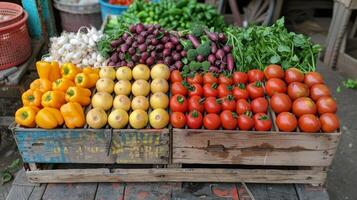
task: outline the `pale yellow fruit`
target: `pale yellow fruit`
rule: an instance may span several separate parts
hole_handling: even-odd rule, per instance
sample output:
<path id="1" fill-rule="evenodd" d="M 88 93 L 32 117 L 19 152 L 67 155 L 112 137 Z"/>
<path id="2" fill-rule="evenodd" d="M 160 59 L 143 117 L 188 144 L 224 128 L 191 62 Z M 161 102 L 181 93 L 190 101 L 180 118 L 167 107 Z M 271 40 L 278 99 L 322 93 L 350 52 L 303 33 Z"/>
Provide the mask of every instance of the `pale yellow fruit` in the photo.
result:
<path id="1" fill-rule="evenodd" d="M 132 88 L 132 94 L 135 96 L 147 96 L 150 92 L 150 85 L 147 81 L 143 80 L 137 80 L 133 83 Z"/>
<path id="2" fill-rule="evenodd" d="M 148 80 L 150 77 L 150 70 L 148 66 L 143 64 L 139 64 L 135 66 L 132 71 L 132 75 L 135 80 Z"/>
<path id="3" fill-rule="evenodd" d="M 114 98 L 113 102 L 113 106 L 115 109 L 119 109 L 119 108 L 124 110 L 127 111 L 129 110 L 131 106 L 131 102 L 128 96 L 124 95 L 118 95 Z"/>
<path id="4" fill-rule="evenodd" d="M 108 117 L 108 122 L 111 127 L 114 128 L 118 129 L 123 128 L 127 126 L 129 120 L 129 116 L 128 116 L 127 112 L 122 109 L 118 108 L 120 109 L 116 109 L 111 112 Z"/>
<path id="5" fill-rule="evenodd" d="M 170 71 L 168 66 L 164 64 L 157 64 L 153 66 L 151 70 L 151 77 L 152 79 L 163 78 L 163 79 L 168 80 L 170 76 Z"/>
<path id="6" fill-rule="evenodd" d="M 108 78 L 100 78 L 96 83 L 96 88 L 98 92 L 105 92 L 112 93 L 114 89 L 114 81 L 112 79 Z"/>
<path id="7" fill-rule="evenodd" d="M 123 67 L 121 67 L 117 69 L 116 74 L 116 78 L 119 80 L 129 80 L 129 82 L 132 78 L 132 72 L 130 68 L 125 66 Z"/>
<path id="8" fill-rule="evenodd" d="M 169 99 L 167 95 L 161 92 L 158 92 L 151 95 L 150 100 L 150 105 L 152 109 L 155 109 L 160 108 L 165 109 L 167 108 L 169 103 Z"/>
<path id="9" fill-rule="evenodd" d="M 112 107 L 113 99 L 113 98 L 109 93 L 105 92 L 97 92 L 92 98 L 92 102 L 91 102 L 93 107 L 96 108 L 101 108 L 106 111 L 107 110 L 108 110 Z"/>
<path id="10" fill-rule="evenodd" d="M 153 93 L 160 92 L 167 93 L 169 88 L 169 86 L 167 80 L 160 78 L 152 80 L 151 85 L 151 92 Z"/>
<path id="11" fill-rule="evenodd" d="M 86 117 L 86 121 L 88 125 L 92 128 L 96 128 L 97 129 L 101 128 L 105 126 L 107 122 L 107 115 L 105 111 L 101 108 L 93 108 L 87 113 Z"/>
<path id="12" fill-rule="evenodd" d="M 116 72 L 114 68 L 112 67 L 106 66 L 108 67 L 101 67 L 101 70 L 100 68 L 99 74 L 100 78 L 110 78 L 111 80 L 115 80 L 116 74 Z"/>
<path id="13" fill-rule="evenodd" d="M 160 129 L 166 127 L 168 125 L 169 121 L 169 114 L 163 109 L 159 108 L 152 111 L 149 116 L 150 125 L 154 128 L 156 129 Z"/>
<path id="14" fill-rule="evenodd" d="M 132 127 L 136 129 L 146 128 L 148 121 L 148 114 L 143 110 L 136 110 L 132 112 L 129 117 L 129 122 L 131 126 Z"/>
<path id="15" fill-rule="evenodd" d="M 116 95 L 129 95 L 131 92 L 132 87 L 130 82 L 127 80 L 119 80 L 115 85 L 114 87 L 114 91 Z"/>
<path id="16" fill-rule="evenodd" d="M 134 97 L 131 103 L 132 110 L 138 110 L 136 109 L 144 110 L 148 110 L 149 106 L 149 103 L 148 98 L 147 98 L 143 96 L 137 96 L 135 97 Z"/>

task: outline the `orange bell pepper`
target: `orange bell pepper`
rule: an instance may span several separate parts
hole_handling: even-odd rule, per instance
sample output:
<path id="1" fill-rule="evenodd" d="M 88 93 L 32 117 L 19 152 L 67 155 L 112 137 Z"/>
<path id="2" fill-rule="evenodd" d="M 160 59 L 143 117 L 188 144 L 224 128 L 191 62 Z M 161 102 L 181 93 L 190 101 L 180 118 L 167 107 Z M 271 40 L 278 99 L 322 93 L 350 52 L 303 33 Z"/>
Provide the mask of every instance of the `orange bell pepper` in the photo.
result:
<path id="1" fill-rule="evenodd" d="M 85 123 L 85 119 L 84 112 L 82 107 L 79 103 L 75 102 L 70 102 L 65 104 L 60 108 L 60 110 L 62 115 L 64 119 L 65 123 L 68 128 L 78 128 L 83 127 Z"/>
<path id="2" fill-rule="evenodd" d="M 36 64 L 37 72 L 40 78 L 42 79 L 46 79 L 52 82 L 57 79 L 61 77 L 59 65 L 56 61 L 49 62 L 43 61 L 37 61 Z"/>
<path id="3" fill-rule="evenodd" d="M 47 91 L 47 92 L 43 94 L 41 103 L 43 107 L 51 107 L 59 109 L 65 102 L 65 93 L 61 91 Z"/>
<path id="4" fill-rule="evenodd" d="M 18 109 L 15 114 L 15 119 L 16 123 L 21 125 L 22 126 L 29 127 L 31 128 L 36 126 L 35 119 L 36 115 L 39 110 L 39 108 L 30 106 L 25 106 Z"/>
<path id="5" fill-rule="evenodd" d="M 52 90 L 55 90 L 65 92 L 67 91 L 68 87 L 76 85 L 71 81 L 70 80 L 63 78 L 61 78 L 56 80 L 52 83 Z"/>
<path id="6" fill-rule="evenodd" d="M 61 72 L 62 78 L 66 78 L 72 81 L 73 81 L 76 75 L 81 72 L 81 69 L 79 68 L 75 65 L 71 63 L 64 63 L 61 68 Z"/>
<path id="7" fill-rule="evenodd" d="M 38 112 L 36 116 L 35 121 L 38 126 L 42 128 L 48 129 L 52 129 L 63 124 L 65 122 L 61 113 L 58 109 L 49 107 L 45 107 L 39 111 Z"/>
<path id="8" fill-rule="evenodd" d="M 98 68 L 86 67 L 84 68 L 83 69 L 83 73 L 90 74 L 94 73 L 99 75 L 99 73 L 100 69 Z"/>
<path id="9" fill-rule="evenodd" d="M 39 107 L 41 106 L 41 102 L 42 92 L 38 90 L 35 90 L 29 89 L 23 93 L 22 96 L 22 102 L 24 106 L 32 106 Z"/>
<path id="10" fill-rule="evenodd" d="M 74 87 L 69 87 L 67 91 L 66 90 L 65 100 L 68 102 L 76 102 L 83 106 L 85 106 L 89 105 L 91 101 L 90 96 L 91 96 L 91 92 L 89 89 L 83 88 L 76 86 Z"/>
<path id="11" fill-rule="evenodd" d="M 75 84 L 80 87 L 87 88 L 91 88 L 95 86 L 98 79 L 99 79 L 99 75 L 94 73 L 90 73 L 88 74 L 84 73 L 80 73 L 76 75 L 75 80 Z"/>
<path id="12" fill-rule="evenodd" d="M 42 92 L 43 93 L 47 92 L 47 91 L 51 90 L 52 86 L 52 84 L 49 80 L 45 79 L 40 79 L 42 78 L 38 79 L 37 79 L 33 81 L 30 85 L 30 89 L 34 90 L 38 90 Z"/>

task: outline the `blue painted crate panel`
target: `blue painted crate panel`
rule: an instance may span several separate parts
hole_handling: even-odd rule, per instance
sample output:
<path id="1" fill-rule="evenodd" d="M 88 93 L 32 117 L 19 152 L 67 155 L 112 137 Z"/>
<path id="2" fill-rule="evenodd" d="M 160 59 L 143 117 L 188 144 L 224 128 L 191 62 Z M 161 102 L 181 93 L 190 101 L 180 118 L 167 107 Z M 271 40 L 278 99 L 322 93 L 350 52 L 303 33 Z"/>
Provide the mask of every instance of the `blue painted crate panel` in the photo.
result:
<path id="1" fill-rule="evenodd" d="M 119 163 L 124 164 L 167 164 L 169 156 L 169 133 L 168 129 L 156 130 L 122 130 L 100 129 L 58 129 L 50 130 L 15 128 L 15 136 L 19 150 L 25 163 L 86 163 L 109 164 Z"/>

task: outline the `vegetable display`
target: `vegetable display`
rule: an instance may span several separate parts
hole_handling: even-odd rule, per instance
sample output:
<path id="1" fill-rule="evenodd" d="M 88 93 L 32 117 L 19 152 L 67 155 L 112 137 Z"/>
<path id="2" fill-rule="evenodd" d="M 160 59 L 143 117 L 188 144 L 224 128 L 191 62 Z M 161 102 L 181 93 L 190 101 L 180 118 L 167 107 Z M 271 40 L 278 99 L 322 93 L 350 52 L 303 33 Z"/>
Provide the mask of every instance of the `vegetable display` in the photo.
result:
<path id="1" fill-rule="evenodd" d="M 198 22 L 203 23 L 209 27 L 222 28 L 225 24 L 223 18 L 217 11 L 213 6 L 206 4 L 197 2 L 196 0 L 184 0 L 180 1 L 168 0 L 161 0 L 157 3 L 150 1 L 140 0 L 136 0 L 128 9 L 123 15 L 124 20 L 130 24 L 137 23 L 141 22 L 147 24 L 159 24 L 165 28 L 176 30 L 184 30 L 190 28 L 191 25 Z"/>

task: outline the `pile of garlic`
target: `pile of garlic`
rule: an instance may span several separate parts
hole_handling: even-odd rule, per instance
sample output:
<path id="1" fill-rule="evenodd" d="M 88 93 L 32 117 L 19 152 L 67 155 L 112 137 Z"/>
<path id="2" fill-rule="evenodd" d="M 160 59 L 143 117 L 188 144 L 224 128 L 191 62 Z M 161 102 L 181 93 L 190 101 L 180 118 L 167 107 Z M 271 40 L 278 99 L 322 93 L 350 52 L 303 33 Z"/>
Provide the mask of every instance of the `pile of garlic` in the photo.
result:
<path id="1" fill-rule="evenodd" d="M 69 62 L 75 64 L 80 67 L 93 66 L 95 67 L 104 66 L 106 63 L 105 59 L 99 52 L 96 45 L 103 35 L 103 33 L 97 30 L 93 27 L 89 28 L 85 27 L 81 27 L 77 33 L 69 32 L 64 32 L 58 37 L 54 37 L 50 38 L 50 45 L 49 56 L 42 58 L 46 61 L 51 61 L 55 60 L 61 63 Z M 87 31 L 83 31 L 84 28 Z"/>

